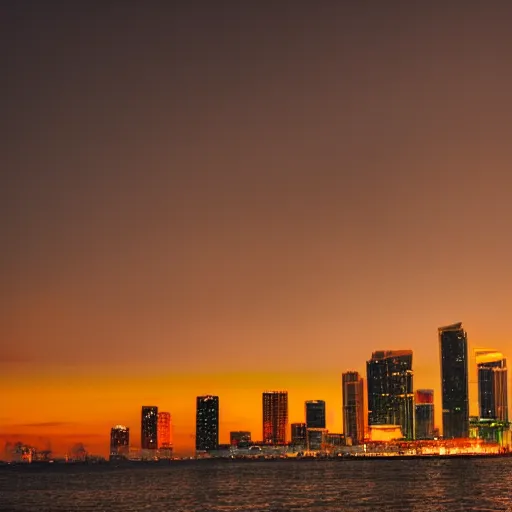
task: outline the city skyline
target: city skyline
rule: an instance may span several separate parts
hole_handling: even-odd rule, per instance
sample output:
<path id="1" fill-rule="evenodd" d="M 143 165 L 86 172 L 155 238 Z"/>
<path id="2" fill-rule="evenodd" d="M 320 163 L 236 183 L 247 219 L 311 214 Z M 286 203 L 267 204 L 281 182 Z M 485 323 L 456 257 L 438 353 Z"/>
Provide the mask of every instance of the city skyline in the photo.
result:
<path id="1" fill-rule="evenodd" d="M 262 382 L 260 375 L 236 373 L 222 375 L 224 382 L 219 386 L 216 374 L 192 374 L 188 378 L 157 375 L 150 378 L 156 388 L 169 390 L 149 393 L 159 398 L 151 401 L 166 404 L 165 409 L 177 409 L 180 419 L 176 429 L 178 453 L 192 453 L 194 443 L 190 438 L 195 428 L 195 415 L 190 407 L 190 402 L 205 391 L 217 387 L 228 400 L 238 401 L 240 394 L 234 388 L 241 383 L 252 391 L 243 395 L 257 411 L 261 405 L 261 388 L 272 387 L 290 390 L 290 423 L 303 422 L 305 402 L 313 395 L 325 397 L 327 412 L 327 427 L 332 431 L 342 431 L 342 407 L 337 406 L 342 400 L 341 371 L 296 373 L 289 372 L 267 373 L 263 384 L 255 385 L 253 381 Z M 126 412 L 96 424 L 83 420 L 83 415 L 77 413 L 75 422 L 43 421 L 49 418 L 44 416 L 40 421 L 34 421 L 31 415 L 20 416 L 26 423 L 15 425 L 15 429 L 6 429 L 5 424 L 0 426 L 0 442 L 21 440 L 42 446 L 53 445 L 58 453 L 63 453 L 76 442 L 84 442 L 97 452 L 108 454 L 108 448 L 104 441 L 104 432 L 120 421 L 132 427 L 131 439 L 139 446 L 139 420 L 128 397 L 141 392 L 135 388 L 127 391 Z M 436 400 L 435 425 L 442 428 L 441 407 L 440 369 L 439 362 L 433 368 L 437 375 L 427 377 L 416 369 L 424 366 L 415 357 L 415 388 L 431 388 L 435 390 Z M 229 443 L 229 430 L 248 430 L 258 433 L 261 429 L 261 420 L 246 414 L 246 419 L 235 423 L 231 420 L 232 427 L 220 426 L 220 443 Z M 62 377 L 66 382 L 85 378 L 82 371 L 76 372 L 75 368 L 69 366 L 70 372 L 56 380 L 54 375 L 45 375 L 46 381 L 39 393 L 47 392 L 49 383 L 53 390 L 60 389 L 58 394 L 69 395 L 62 387 Z M 188 392 L 189 402 L 183 402 L 179 395 L 173 395 L 172 388 L 184 384 L 198 390 Z M 113 390 L 119 383 L 119 377 L 114 378 L 98 375 L 98 380 L 104 382 L 102 393 L 108 392 L 111 385 Z M 470 352 L 483 345 L 482 341 L 474 340 L 472 332 L 469 340 Z M 366 377 L 366 365 L 360 363 L 352 364 L 351 368 L 359 367 L 361 376 Z M 303 385 L 303 380 L 318 383 L 308 388 Z M 475 395 L 472 399 L 478 401 L 478 388 L 475 381 Z M 60 441 L 62 429 L 66 438 L 73 441 Z M 145 390 L 139 401 L 143 402 L 148 394 Z M 486 343 L 499 348 L 497 343 Z M 274 381 L 273 387 L 267 384 Z"/>
<path id="2" fill-rule="evenodd" d="M 282 388 L 289 392 L 289 423 L 303 422 L 304 401 L 317 398 L 326 401 L 326 425 L 332 432 L 342 432 L 341 374 L 352 369 L 365 377 L 365 362 L 375 350 L 413 350 L 415 389 L 434 389 L 436 425 L 443 427 L 437 327 L 462 319 L 470 335 L 468 349 L 490 347 L 509 357 L 512 352 L 511 298 L 512 222 L 509 115 L 512 74 L 509 62 L 511 6 L 504 2 L 489 6 L 479 3 L 357 2 L 200 2 L 117 6 L 92 0 L 79 9 L 67 2 L 7 1 L 0 12 L 0 39 L 6 55 L 2 152 L 0 286 L 0 388 L 7 390 L 0 414 L 0 445 L 19 440 L 61 453 L 82 442 L 92 451 L 107 454 L 109 429 L 118 424 L 130 427 L 130 441 L 139 446 L 141 405 L 155 404 L 172 414 L 175 449 L 189 453 L 194 450 L 195 398 L 209 393 L 221 397 L 219 443 L 228 442 L 230 431 L 261 431 L 261 390 Z M 469 382 L 470 413 L 477 401 L 476 369 Z M 503 389 L 497 377 L 493 389 Z"/>
<path id="3" fill-rule="evenodd" d="M 362 379 L 356 371 L 349 371 L 341 374 L 342 401 L 339 405 L 344 419 L 349 408 L 349 415 L 355 416 L 353 407 L 361 403 L 357 395 L 365 388 L 364 413 L 369 415 L 367 421 L 362 418 L 365 438 L 373 425 L 400 425 L 407 438 L 427 439 L 444 432 L 435 421 L 440 406 L 435 407 L 434 389 L 420 389 L 412 386 L 413 367 L 412 362 L 413 353 L 409 350 L 380 350 L 372 352 L 372 358 L 366 362 L 366 376 Z M 229 444 L 220 438 L 219 432 L 223 426 L 219 421 L 221 410 L 219 396 L 207 395 L 196 396 L 196 432 L 194 436 L 196 452 L 215 450 L 221 445 L 232 444 L 234 439 L 252 440 L 256 442 L 280 444 L 293 442 L 298 432 L 297 427 L 302 428 L 309 446 L 309 434 L 338 436 L 332 426 L 325 421 L 326 401 L 321 399 L 303 401 L 303 418 L 298 422 L 290 421 L 288 409 L 288 390 L 260 392 L 263 398 L 261 416 L 263 420 L 262 436 L 252 436 L 250 430 L 229 430 Z M 467 389 L 466 405 L 470 400 L 470 370 L 474 365 L 477 377 L 479 417 L 486 420 L 508 421 L 508 390 L 506 356 L 495 349 L 473 348 L 471 358 L 468 354 L 467 334 L 460 323 L 438 328 L 440 356 L 440 379 L 443 383 L 447 377 L 458 379 L 459 371 L 446 375 L 446 360 L 449 365 L 458 364 L 460 350 L 465 366 L 466 387 L 456 387 L 455 406 L 460 400 L 457 389 Z M 128 448 L 137 449 L 146 454 L 161 448 L 171 448 L 170 454 L 181 454 L 184 447 L 173 453 L 171 415 L 167 412 L 159 412 L 159 407 L 154 405 L 141 407 L 140 428 L 141 434 L 140 447 L 129 434 L 131 428 L 117 424 L 111 428 L 109 450 L 110 455 L 125 454 Z M 381 412 L 372 421 L 372 412 L 369 408 L 376 385 L 392 397 L 395 392 L 404 394 L 407 407 L 397 407 L 392 399 L 384 410 L 386 420 L 382 419 Z M 454 427 L 450 419 L 447 439 L 454 436 L 449 433 L 455 428 L 464 433 L 464 428 L 469 432 L 469 415 L 467 427 Z M 415 429 L 411 430 L 410 419 L 404 419 L 403 414 L 409 415 L 411 406 Z M 377 381 L 371 387 L 363 386 L 366 377 Z M 444 416 L 449 409 L 443 412 L 441 425 L 446 427 Z M 359 444 L 363 439 L 352 438 L 352 443 Z M 351 437 L 344 426 L 342 435 Z M 410 405 L 408 401 L 411 394 L 416 397 Z M 465 344 L 459 350 L 460 339 Z M 320 445 L 320 437 L 314 442 Z M 491 403 L 493 410 L 487 410 Z"/>

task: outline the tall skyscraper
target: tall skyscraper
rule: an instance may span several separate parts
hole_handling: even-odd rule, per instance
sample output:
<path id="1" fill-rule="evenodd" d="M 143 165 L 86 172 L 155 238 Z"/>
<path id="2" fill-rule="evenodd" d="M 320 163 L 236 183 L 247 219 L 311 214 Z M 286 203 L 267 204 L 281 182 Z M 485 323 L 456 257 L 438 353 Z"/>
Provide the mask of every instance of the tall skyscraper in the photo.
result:
<path id="1" fill-rule="evenodd" d="M 412 359 L 412 350 L 393 350 L 391 351 L 377 351 L 373 353 L 371 358 L 367 363 L 368 409 L 368 419 L 369 425 L 399 425 L 405 438 L 414 439 L 414 405 Z"/>
<path id="2" fill-rule="evenodd" d="M 421 440 L 428 440 L 434 438 L 434 391 L 431 389 L 421 389 L 416 391 L 415 401 L 416 439 Z"/>
<path id="3" fill-rule="evenodd" d="M 360 444 L 364 441 L 364 389 L 363 380 L 357 371 L 351 371 L 342 374 L 343 410 L 343 426 L 345 438 L 350 437 L 353 445 Z"/>
<path id="4" fill-rule="evenodd" d="M 323 429 L 326 428 L 326 422 L 325 401 L 321 400 L 311 400 L 305 402 L 305 414 L 306 424 L 307 428 L 319 428 Z"/>
<path id="5" fill-rule="evenodd" d="M 172 440 L 171 431 L 172 427 L 171 422 L 171 414 L 168 412 L 158 412 L 158 430 L 157 428 L 158 448 L 161 449 L 166 449 L 171 448 L 172 444 Z"/>
<path id="6" fill-rule="evenodd" d="M 196 406 L 196 450 L 203 451 L 217 450 L 219 443 L 219 396 L 206 395 L 197 397 Z"/>
<path id="7" fill-rule="evenodd" d="M 112 457 L 121 456 L 125 457 L 129 455 L 129 428 L 125 426 L 121 425 L 117 425 L 111 428 L 110 445 L 110 456 Z"/>
<path id="8" fill-rule="evenodd" d="M 445 439 L 460 438 L 467 438 L 469 434 L 469 401 L 468 378 L 468 356 L 467 335 L 462 326 L 462 322 L 438 328 L 440 346 L 441 378 L 443 435 Z"/>
<path id="9" fill-rule="evenodd" d="M 263 442 L 270 444 L 285 444 L 287 437 L 288 415 L 288 393 L 285 391 L 271 391 L 263 393 L 262 397 L 263 415 Z"/>
<path id="10" fill-rule="evenodd" d="M 141 450 L 156 450 L 158 446 L 158 430 L 157 426 L 158 418 L 158 407 L 154 406 L 142 406 L 141 423 Z"/>
<path id="11" fill-rule="evenodd" d="M 475 349 L 475 356 L 478 373 L 478 385 L 479 417 L 485 419 L 492 419 L 500 421 L 508 421 L 508 398 L 507 369 L 506 360 L 502 353 L 496 351 L 491 349 Z"/>
<path id="12" fill-rule="evenodd" d="M 306 423 L 291 423 L 291 442 L 296 445 L 306 446 L 307 436 L 307 430 Z"/>

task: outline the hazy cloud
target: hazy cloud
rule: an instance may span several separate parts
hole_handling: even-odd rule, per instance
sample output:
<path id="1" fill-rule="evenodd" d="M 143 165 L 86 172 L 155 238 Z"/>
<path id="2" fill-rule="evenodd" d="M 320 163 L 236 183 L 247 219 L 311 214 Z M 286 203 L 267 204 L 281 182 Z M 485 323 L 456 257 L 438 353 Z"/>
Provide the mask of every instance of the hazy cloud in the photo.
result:
<path id="1" fill-rule="evenodd" d="M 76 423 L 68 422 L 61 422 L 57 421 L 55 422 L 40 422 L 21 424 L 15 425 L 16 427 L 29 428 L 43 428 L 56 427 L 69 426 L 74 424 Z"/>
<path id="2" fill-rule="evenodd" d="M 82 433 L 78 432 L 80 433 L 64 434 L 60 434 L 55 437 L 58 437 L 62 439 L 84 439 L 107 438 L 107 436 L 102 434 L 88 433 Z"/>

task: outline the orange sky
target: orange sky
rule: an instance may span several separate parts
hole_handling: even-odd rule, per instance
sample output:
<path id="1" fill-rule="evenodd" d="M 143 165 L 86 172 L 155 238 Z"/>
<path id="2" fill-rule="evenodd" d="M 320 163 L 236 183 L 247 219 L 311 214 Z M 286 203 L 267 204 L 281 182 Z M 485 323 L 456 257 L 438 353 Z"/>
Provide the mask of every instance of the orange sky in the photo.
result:
<path id="1" fill-rule="evenodd" d="M 170 411 L 173 417 L 175 447 L 179 454 L 191 449 L 194 443 L 192 436 L 195 431 L 195 396 L 207 393 L 218 394 L 220 398 L 220 442 L 229 442 L 229 430 L 251 430 L 255 439 L 261 438 L 261 392 L 265 389 L 287 389 L 289 394 L 290 422 L 304 421 L 304 400 L 323 398 L 328 402 L 327 419 L 331 430 L 341 431 L 340 405 L 341 401 L 340 377 L 335 374 L 327 374 L 320 372 L 295 374 L 284 371 L 280 374 L 264 373 L 194 374 L 182 375 L 161 374 L 151 377 L 145 368 L 138 376 L 113 372 L 110 376 L 107 369 L 89 374 L 87 370 L 69 368 L 54 374 L 35 371 L 33 375 L 24 374 L 22 385 L 17 385 L 8 396 L 9 423 L 2 423 L 1 437 L 13 440 L 17 437 L 27 441 L 35 436 L 51 439 L 53 449 L 60 451 L 67 445 L 82 442 L 93 452 L 105 455 L 108 451 L 110 426 L 118 423 L 125 424 L 131 428 L 131 443 L 137 447 L 140 439 L 140 408 L 141 404 L 158 405 L 161 410 Z M 4 375 L 2 384 L 12 383 L 13 376 L 7 379 Z"/>
<path id="2" fill-rule="evenodd" d="M 263 389 L 288 389 L 290 422 L 304 421 L 304 401 L 308 399 L 325 399 L 327 403 L 327 422 L 331 431 L 341 431 L 341 395 L 340 376 L 334 373 L 314 372 L 292 373 L 284 371 L 280 374 L 262 373 L 198 374 L 149 376 L 145 371 L 138 377 L 126 375 L 108 375 L 106 371 L 86 375 L 82 368 L 75 374 L 72 368 L 54 375 L 43 372 L 29 376 L 25 374 L 22 385 L 16 385 L 8 395 L 9 424 L 3 423 L 0 435 L 14 440 L 17 436 L 23 440 L 38 436 L 52 438 L 54 449 L 62 450 L 66 443 L 70 446 L 75 442 L 83 442 L 90 450 L 104 455 L 108 452 L 109 432 L 111 426 L 118 423 L 130 425 L 132 445 L 138 445 L 140 437 L 140 404 L 158 405 L 160 409 L 170 411 L 173 417 L 175 446 L 177 451 L 183 453 L 193 446 L 192 436 L 195 430 L 195 397 L 200 394 L 211 393 L 220 395 L 220 442 L 229 442 L 229 430 L 251 430 L 254 439 L 261 439 L 261 394 Z"/>

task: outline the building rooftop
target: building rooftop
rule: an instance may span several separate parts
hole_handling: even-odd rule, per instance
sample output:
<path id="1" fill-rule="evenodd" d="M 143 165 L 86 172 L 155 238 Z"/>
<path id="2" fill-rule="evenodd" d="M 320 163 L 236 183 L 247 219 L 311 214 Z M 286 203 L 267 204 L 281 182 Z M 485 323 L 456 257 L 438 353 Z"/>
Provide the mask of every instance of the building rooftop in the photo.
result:
<path id="1" fill-rule="evenodd" d="M 454 331 L 458 331 L 462 329 L 462 322 L 458 322 L 447 326 L 439 327 L 438 330 L 440 333 L 443 332 Z"/>
<path id="2" fill-rule="evenodd" d="M 381 350 L 372 352 L 372 356 L 371 360 L 379 360 L 397 357 L 403 356 L 407 356 L 412 355 L 413 351 L 409 349 L 407 350 Z"/>
<path id="3" fill-rule="evenodd" d="M 505 359 L 504 355 L 500 352 L 495 350 L 496 349 L 474 348 L 474 354 L 476 359 L 476 363 L 479 364 L 485 363 L 496 362 L 501 361 Z"/>

